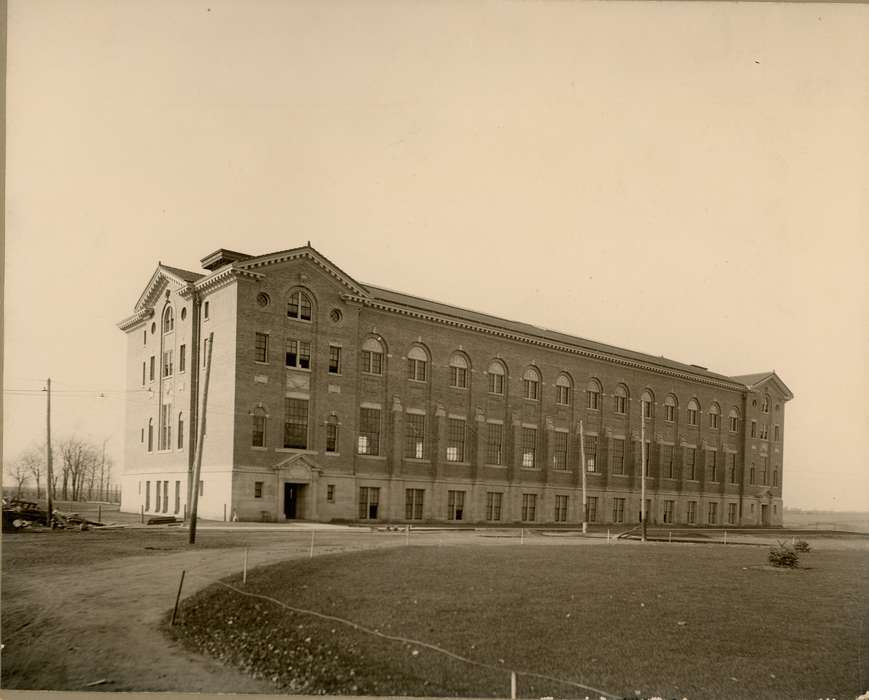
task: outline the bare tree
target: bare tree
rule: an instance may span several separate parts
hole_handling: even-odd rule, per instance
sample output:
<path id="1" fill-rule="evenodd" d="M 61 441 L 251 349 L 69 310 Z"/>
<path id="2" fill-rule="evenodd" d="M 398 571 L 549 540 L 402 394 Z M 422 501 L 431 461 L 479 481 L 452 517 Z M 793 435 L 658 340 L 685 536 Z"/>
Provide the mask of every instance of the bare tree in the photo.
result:
<path id="1" fill-rule="evenodd" d="M 27 473 L 32 477 L 35 482 L 36 490 L 36 498 L 39 499 L 42 495 L 41 490 L 42 478 L 46 475 L 47 465 L 47 457 L 44 445 L 33 445 L 22 453 L 19 457 L 18 460 Z"/>
<path id="2" fill-rule="evenodd" d="M 7 469 L 7 472 L 16 483 L 16 492 L 15 497 L 20 498 L 22 489 L 24 485 L 30 478 L 30 473 L 24 464 L 19 459 L 11 464 Z"/>
<path id="3" fill-rule="evenodd" d="M 62 494 L 64 500 L 82 500 L 86 484 L 92 492 L 92 489 L 96 471 L 101 460 L 96 448 L 92 445 L 73 435 L 64 440 L 59 447 L 62 459 Z"/>

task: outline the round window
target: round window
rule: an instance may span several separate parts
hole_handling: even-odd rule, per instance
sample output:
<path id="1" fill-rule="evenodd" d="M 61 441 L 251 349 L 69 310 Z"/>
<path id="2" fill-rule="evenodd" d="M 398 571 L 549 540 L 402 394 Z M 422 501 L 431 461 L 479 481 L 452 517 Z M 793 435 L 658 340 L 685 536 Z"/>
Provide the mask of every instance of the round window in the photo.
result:
<path id="1" fill-rule="evenodd" d="M 342 313 L 338 308 L 333 308 L 330 313 L 330 319 L 335 323 L 341 322 L 342 317 Z"/>
<path id="2" fill-rule="evenodd" d="M 258 305 L 263 308 L 268 306 L 270 302 L 269 295 L 264 292 L 261 292 L 257 294 L 256 300 Z"/>

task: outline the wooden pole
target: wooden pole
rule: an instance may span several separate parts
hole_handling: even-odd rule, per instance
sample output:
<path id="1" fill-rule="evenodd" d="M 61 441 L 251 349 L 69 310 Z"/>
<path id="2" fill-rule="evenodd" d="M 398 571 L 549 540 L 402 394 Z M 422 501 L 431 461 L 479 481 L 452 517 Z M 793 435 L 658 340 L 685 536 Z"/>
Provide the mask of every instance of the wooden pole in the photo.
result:
<path id="1" fill-rule="evenodd" d="M 314 546 L 315 530 L 312 529 L 311 534 L 310 551 L 309 558 L 313 558 L 314 554 Z"/>
<path id="2" fill-rule="evenodd" d="M 52 522 L 53 506 L 53 491 L 52 487 L 53 483 L 52 460 L 51 431 L 51 379 L 48 377 L 46 386 L 47 398 L 46 431 L 47 430 L 46 444 L 47 448 L 47 477 L 48 481 L 47 488 L 47 508 L 46 525 L 50 527 Z"/>
<path id="3" fill-rule="evenodd" d="M 202 403 L 198 435 L 196 446 L 193 480 L 193 486 L 191 493 L 189 536 L 189 544 L 195 544 L 198 506 L 199 487 L 204 437 L 206 430 L 206 413 L 209 383 L 212 356 L 213 352 L 213 332 L 209 333 Z"/>
<path id="4" fill-rule="evenodd" d="M 515 671 L 511 671 L 511 691 L 510 689 L 511 695 L 510 694 L 511 700 L 516 700 L 517 696 L 517 677 Z"/>
<path id="5" fill-rule="evenodd" d="M 243 569 L 243 584 L 246 584 L 247 573 L 248 555 L 248 549 L 246 546 L 244 550 Z"/>
<path id="6" fill-rule="evenodd" d="M 182 570 L 181 578 L 179 584 L 178 592 L 177 592 L 175 604 L 171 621 L 171 625 L 174 627 L 178 610 L 183 583 L 186 571 Z"/>
<path id="7" fill-rule="evenodd" d="M 582 533 L 587 534 L 587 517 L 588 513 L 586 484 L 587 480 L 586 471 L 587 469 L 584 445 L 584 438 L 583 423 L 580 419 L 580 441 L 581 459 L 582 481 L 582 506 L 583 510 L 582 523 Z"/>
<path id="8" fill-rule="evenodd" d="M 640 415 L 641 429 L 640 433 L 641 451 L 641 540 L 645 543 L 647 534 L 646 521 L 645 475 L 646 457 L 645 450 L 644 427 L 645 422 L 644 407 L 644 403 L 641 398 L 640 405 Z"/>

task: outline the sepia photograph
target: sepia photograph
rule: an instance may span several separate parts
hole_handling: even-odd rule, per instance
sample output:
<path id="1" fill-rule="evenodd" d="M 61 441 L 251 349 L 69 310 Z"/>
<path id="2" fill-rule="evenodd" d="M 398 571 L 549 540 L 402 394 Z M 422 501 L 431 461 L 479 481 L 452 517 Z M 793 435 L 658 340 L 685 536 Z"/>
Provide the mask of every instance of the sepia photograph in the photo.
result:
<path id="1" fill-rule="evenodd" d="M 8 0 L 2 3 L 4 63 L 2 540 L 0 546 L 0 695 L 4 700 L 321 697 L 694 700 L 869 700 L 869 18 L 865 3 L 422 0 Z"/>

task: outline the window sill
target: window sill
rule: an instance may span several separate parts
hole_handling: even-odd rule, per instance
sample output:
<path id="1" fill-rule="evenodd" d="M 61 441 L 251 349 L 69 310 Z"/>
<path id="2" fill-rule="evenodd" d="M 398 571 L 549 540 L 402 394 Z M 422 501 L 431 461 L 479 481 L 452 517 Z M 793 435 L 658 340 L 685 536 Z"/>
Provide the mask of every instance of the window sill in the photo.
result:
<path id="1" fill-rule="evenodd" d="M 491 464 L 487 463 L 483 465 L 489 468 L 504 469 L 508 469 L 507 465 Z"/>
<path id="2" fill-rule="evenodd" d="M 286 453 L 311 454 L 317 455 L 319 453 L 315 450 L 304 448 L 275 448 L 275 452 Z"/>
<path id="3" fill-rule="evenodd" d="M 429 459 L 419 458 L 403 457 L 404 461 L 408 463 L 423 464 L 430 464 L 431 460 Z"/>
<path id="4" fill-rule="evenodd" d="M 329 371 L 328 373 L 327 371 L 327 375 L 331 377 L 339 377 L 339 378 L 343 376 L 341 373 L 337 372 L 333 372 Z"/>
<path id="5" fill-rule="evenodd" d="M 384 461 L 388 458 L 384 455 L 377 455 L 361 454 L 357 453 L 357 456 L 363 458 L 373 460 L 382 460 Z"/>
<path id="6" fill-rule="evenodd" d="M 268 361 L 264 361 L 254 360 L 254 364 L 259 365 L 264 365 L 266 366 L 270 364 Z"/>
<path id="7" fill-rule="evenodd" d="M 504 394 L 503 393 L 491 392 L 492 391 L 488 392 L 488 396 L 492 397 L 503 398 Z"/>
<path id="8" fill-rule="evenodd" d="M 260 451 L 268 451 L 268 447 L 262 446 L 253 446 L 253 444 L 250 448 L 251 450 Z"/>
<path id="9" fill-rule="evenodd" d="M 310 373 L 312 371 L 310 367 L 308 368 L 301 367 L 297 366 L 290 366 L 284 365 L 285 369 L 290 370 L 306 372 Z"/>
<path id="10" fill-rule="evenodd" d="M 471 463 L 467 461 L 453 461 L 447 460 L 446 459 L 445 464 L 457 466 L 471 466 Z"/>
<path id="11" fill-rule="evenodd" d="M 411 382 L 415 384 L 419 384 L 423 385 L 427 383 L 427 380 L 421 380 L 410 378 L 409 377 L 407 381 Z"/>
<path id="12" fill-rule="evenodd" d="M 520 470 L 525 471 L 534 471 L 538 472 L 542 471 L 540 467 L 534 467 L 522 466 L 521 465 Z"/>
<path id="13" fill-rule="evenodd" d="M 306 319 L 292 316 L 288 315 L 287 318 L 291 320 L 297 321 L 305 323 L 312 323 L 312 319 Z"/>
<path id="14" fill-rule="evenodd" d="M 337 452 L 330 452 L 326 451 L 325 453 L 324 451 L 325 456 L 334 457 L 339 457 L 341 453 Z"/>

